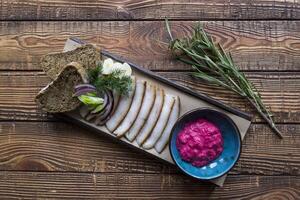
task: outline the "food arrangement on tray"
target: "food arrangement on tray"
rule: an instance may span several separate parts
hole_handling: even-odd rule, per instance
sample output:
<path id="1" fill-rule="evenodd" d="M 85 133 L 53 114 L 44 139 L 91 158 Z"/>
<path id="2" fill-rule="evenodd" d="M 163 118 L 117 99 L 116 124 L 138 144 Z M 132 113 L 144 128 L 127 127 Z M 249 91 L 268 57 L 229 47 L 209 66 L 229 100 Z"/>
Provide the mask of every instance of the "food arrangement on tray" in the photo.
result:
<path id="1" fill-rule="evenodd" d="M 36 95 L 36 103 L 45 111 L 56 114 L 61 117 L 98 133 L 105 134 L 139 150 L 172 164 L 176 163 L 170 149 L 170 140 L 178 119 L 194 109 L 207 108 L 224 113 L 229 116 L 239 129 L 236 133 L 240 137 L 244 136 L 251 122 L 249 115 L 227 106 L 204 95 L 198 94 L 138 66 L 116 57 L 105 51 L 101 51 L 95 45 L 85 44 L 78 39 L 72 38 L 67 41 L 63 53 L 48 54 L 41 59 L 41 67 L 53 81 Z M 203 156 L 197 156 L 197 152 L 191 148 L 184 150 L 184 145 L 178 145 L 178 149 L 181 149 L 181 157 L 188 163 L 216 163 L 223 159 L 220 155 L 223 147 L 228 143 L 220 137 L 217 143 L 219 147 L 212 146 L 208 147 L 205 143 L 209 143 L 202 134 L 213 135 L 223 133 L 222 127 L 210 128 L 203 117 L 203 123 L 198 124 L 198 128 L 202 130 L 194 136 L 194 145 L 198 145 L 197 151 Z M 225 179 L 224 171 L 219 171 L 215 179 L 211 181 L 218 185 L 222 185 Z M 228 162 L 228 169 L 232 168 L 238 157 L 238 153 L 236 159 Z M 199 171 L 206 167 L 198 165 Z M 199 146 L 199 142 L 206 145 Z M 203 159 L 198 162 L 194 159 Z"/>
<path id="2" fill-rule="evenodd" d="M 105 134 L 158 158 L 178 166 L 182 171 L 191 176 L 203 180 L 209 180 L 218 185 L 222 185 L 228 172 L 238 160 L 241 150 L 241 142 L 251 123 L 251 117 L 247 114 L 227 106 L 220 102 L 179 85 L 140 67 L 99 49 L 95 45 L 87 44 L 75 38 L 67 40 L 63 53 L 58 53 L 45 55 L 41 61 L 41 66 L 44 72 L 52 79 L 51 83 L 40 91 L 36 98 L 37 104 L 45 111 L 56 114 L 68 120 L 88 128 L 93 131 Z M 181 61 L 191 65 L 197 70 L 191 75 L 205 80 L 232 90 L 248 99 L 270 125 L 274 132 L 281 136 L 267 110 L 262 103 L 258 92 L 242 73 L 233 65 L 231 57 L 223 51 L 222 47 L 217 48 L 201 29 L 195 29 L 195 34 L 191 39 L 181 40 L 173 40 L 168 24 L 167 28 L 171 38 L 171 49 Z M 208 72 L 212 72 L 216 76 L 211 76 Z"/>
<path id="3" fill-rule="evenodd" d="M 118 74 L 124 76 L 119 79 L 127 88 L 121 91 L 117 91 L 112 88 L 105 90 L 102 99 L 96 96 L 97 88 L 89 84 L 80 84 L 75 87 L 75 94 L 82 102 L 86 104 L 81 107 L 79 112 L 82 118 L 96 125 L 105 127 L 118 138 L 124 137 L 131 142 L 135 140 L 141 148 L 148 149 L 154 148 L 159 153 L 164 149 L 168 141 L 171 131 L 171 129 L 178 118 L 180 110 L 180 102 L 179 97 L 165 93 L 164 89 L 147 81 L 131 75 L 131 67 L 126 63 L 115 62 L 110 58 L 106 58 L 103 63 L 103 67 L 99 67 L 97 72 L 93 72 L 96 79 L 92 81 L 98 87 L 102 88 L 107 87 L 102 84 L 99 87 L 99 82 L 111 75 L 118 70 L 124 69 L 124 74 Z M 87 101 L 97 100 L 96 97 L 100 100 L 100 104 L 93 104 Z M 116 83 L 109 82 L 109 87 Z M 101 78 L 103 76 L 107 77 Z"/>
<path id="4" fill-rule="evenodd" d="M 98 126 L 104 126 L 118 138 L 124 137 L 131 142 L 135 141 L 142 149 L 150 149 L 154 148 L 160 154 L 166 146 L 168 142 L 172 128 L 179 116 L 180 108 L 180 100 L 178 96 L 172 95 L 165 92 L 163 88 L 158 85 L 134 76 L 133 77 L 131 67 L 126 63 L 121 63 L 108 58 L 101 63 L 100 55 L 100 51 L 91 45 L 85 45 L 70 52 L 48 55 L 42 59 L 41 64 L 45 72 L 54 80 L 36 96 L 36 101 L 39 106 L 48 112 L 52 113 L 72 111 L 80 106 L 79 110 L 80 116 L 85 120 Z M 80 56 L 76 57 L 77 53 Z M 92 68 L 91 66 L 97 66 Z"/>

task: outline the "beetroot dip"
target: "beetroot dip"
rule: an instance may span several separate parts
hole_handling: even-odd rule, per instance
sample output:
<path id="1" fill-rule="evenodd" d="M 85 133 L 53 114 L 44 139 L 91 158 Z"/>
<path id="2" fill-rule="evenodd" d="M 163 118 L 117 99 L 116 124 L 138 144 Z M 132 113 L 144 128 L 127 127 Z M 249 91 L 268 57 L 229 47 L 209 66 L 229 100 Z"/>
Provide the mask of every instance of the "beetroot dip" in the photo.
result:
<path id="1" fill-rule="evenodd" d="M 187 123 L 184 127 L 179 133 L 176 140 L 176 146 L 182 159 L 187 162 L 191 163 L 193 166 L 200 167 L 204 166 L 208 164 L 215 159 L 222 153 L 223 149 L 223 139 L 220 130 L 214 124 L 204 119 L 201 118 L 195 121 Z"/>

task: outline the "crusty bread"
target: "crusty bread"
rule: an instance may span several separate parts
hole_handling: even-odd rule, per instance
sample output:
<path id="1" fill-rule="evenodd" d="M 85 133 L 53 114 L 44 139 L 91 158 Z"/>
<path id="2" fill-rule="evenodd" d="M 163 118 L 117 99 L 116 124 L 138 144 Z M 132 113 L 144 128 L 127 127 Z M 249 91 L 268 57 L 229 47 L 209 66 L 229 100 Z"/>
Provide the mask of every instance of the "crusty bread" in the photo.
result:
<path id="1" fill-rule="evenodd" d="M 95 46 L 90 44 L 87 44 L 77 48 L 74 50 L 62 53 L 56 53 L 48 54 L 43 57 L 42 58 L 40 63 L 41 67 L 46 74 L 52 79 L 54 80 L 60 73 L 68 63 L 73 62 L 77 62 L 81 64 L 84 69 L 88 69 L 95 68 L 101 59 L 100 49 L 96 48 Z"/>
<path id="2" fill-rule="evenodd" d="M 58 76 L 47 86 L 41 90 L 38 94 L 35 99 L 36 103 L 44 110 L 51 113 L 57 113 L 70 111 L 77 108 L 80 104 L 80 101 L 74 96 L 75 90 L 74 92 L 74 87 L 79 84 L 86 82 L 87 77 L 86 72 L 82 65 L 76 62 L 72 62 L 66 66 Z"/>

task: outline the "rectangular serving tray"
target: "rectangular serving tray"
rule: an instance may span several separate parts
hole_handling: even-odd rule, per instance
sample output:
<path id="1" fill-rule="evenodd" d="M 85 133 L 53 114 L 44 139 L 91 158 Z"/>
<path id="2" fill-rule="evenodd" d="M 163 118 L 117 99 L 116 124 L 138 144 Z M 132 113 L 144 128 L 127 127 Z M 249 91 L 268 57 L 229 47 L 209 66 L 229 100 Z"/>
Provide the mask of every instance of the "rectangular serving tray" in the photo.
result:
<path id="1" fill-rule="evenodd" d="M 229 106 L 219 101 L 200 93 L 197 93 L 188 88 L 178 84 L 154 73 L 127 60 L 114 55 L 106 51 L 102 50 L 101 53 L 103 57 L 107 57 L 111 58 L 116 61 L 121 62 L 127 62 L 131 66 L 133 71 L 133 75 L 137 77 L 137 79 L 143 79 L 156 85 L 158 85 L 164 89 L 166 93 L 168 93 L 179 96 L 181 103 L 180 116 L 187 112 L 196 108 L 202 108 L 204 107 L 213 108 L 226 114 L 234 121 L 238 128 L 241 134 L 241 138 L 243 139 L 251 123 L 251 115 Z M 73 111 L 61 114 L 59 116 L 70 122 L 77 124 L 97 133 L 104 134 L 116 140 L 145 153 L 155 157 L 161 160 L 174 165 L 173 161 L 170 154 L 169 148 L 165 148 L 163 152 L 159 154 L 153 149 L 147 150 L 140 148 L 136 142 L 130 142 L 123 137 L 121 138 L 116 138 L 114 134 L 110 133 L 105 126 L 98 126 L 83 119 L 81 117 L 79 114 L 79 109 Z M 67 40 L 64 49 L 64 51 L 72 50 L 86 43 L 76 38 L 71 38 Z M 222 186 L 225 180 L 226 175 L 221 177 L 210 181 L 218 186 Z"/>

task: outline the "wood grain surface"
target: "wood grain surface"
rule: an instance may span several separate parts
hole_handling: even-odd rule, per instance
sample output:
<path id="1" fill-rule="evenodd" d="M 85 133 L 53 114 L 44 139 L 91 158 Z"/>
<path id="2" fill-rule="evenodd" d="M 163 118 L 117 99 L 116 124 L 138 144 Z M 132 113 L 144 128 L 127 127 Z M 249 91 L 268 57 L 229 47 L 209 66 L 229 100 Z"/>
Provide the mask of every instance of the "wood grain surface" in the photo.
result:
<path id="1" fill-rule="evenodd" d="M 134 0 L 119 1 L 77 0 L 0 0 L 0 199 L 184 199 L 300 199 L 300 49 L 300 2 L 296 0 L 232 0 L 228 1 L 216 0 L 148 0 L 144 1 Z M 152 158 L 118 143 L 102 135 L 92 133 L 75 125 L 64 122 L 39 110 L 34 102 L 34 95 L 50 81 L 40 69 L 39 62 L 42 55 L 52 52 L 60 52 L 68 37 L 76 37 L 99 46 L 185 86 L 218 99 L 230 105 L 254 114 L 253 122 L 244 140 L 241 157 L 237 164 L 229 174 L 224 186 L 220 188 L 208 183 L 199 182 L 184 175 L 173 166 L 162 163 Z M 193 27 L 200 19 L 206 29 L 213 37 L 214 41 L 221 43 L 227 51 L 231 51 L 236 64 L 261 92 L 263 100 L 275 115 L 275 120 L 284 135 L 284 140 L 278 139 L 265 124 L 242 99 L 230 92 L 194 79 L 187 74 L 192 69 L 175 61 L 169 54 L 166 44 L 169 40 L 163 21 L 165 17 L 171 19 L 171 27 L 174 36 L 179 37 L 190 35 Z"/>
<path id="2" fill-rule="evenodd" d="M 52 52 L 61 52 L 65 42 L 68 37 L 78 37 L 85 41 L 97 44 L 110 52 L 124 57 L 146 68 L 153 70 L 185 70 L 189 69 L 188 67 L 176 62 L 170 57 L 167 46 L 164 42 L 169 41 L 164 22 L 150 21 L 134 22 L 130 21 L 88 22 L 84 21 L 76 22 L 54 22 L 45 21 L 41 22 L 0 22 L 0 69 L 5 70 L 40 70 L 38 63 L 42 55 Z M 221 43 L 227 51 L 232 52 L 233 59 L 240 69 L 245 70 L 292 71 L 300 70 L 300 33 L 300 21 L 214 21 L 212 22 L 204 22 L 207 31 L 213 35 L 215 41 Z M 177 21 L 171 23 L 172 30 L 174 35 L 180 37 L 191 34 L 195 21 Z"/>
<path id="3" fill-rule="evenodd" d="M 0 9 L 0 19 L 5 20 L 94 20 L 107 20 L 111 19 L 118 20 L 134 20 L 163 19 L 167 17 L 171 19 L 256 19 L 300 19 L 300 3 L 296 0 L 260 0 L 246 1 L 236 0 L 232 1 L 216 0 L 163 0 L 158 0 L 136 1 L 138 0 L 117 1 L 103 0 L 105 1 L 89 0 L 82 1 L 58 0 L 54 1 L 48 0 L 39 1 L 33 0 L 1 0 Z"/>
<path id="4" fill-rule="evenodd" d="M 114 199 L 118 198 L 127 199 L 156 199 L 160 198 L 167 199 L 177 199 L 183 197 L 179 199 L 205 199 L 208 197 L 212 199 L 294 199 L 300 199 L 299 188 L 300 181 L 299 177 L 281 176 L 252 176 L 246 175 L 230 176 L 224 188 L 217 188 L 212 185 L 200 183 L 183 175 L 149 174 L 113 173 L 56 173 L 34 172 L 0 172 L 0 192 L 3 198 L 22 198 L 33 199 L 40 198 L 47 199 L 52 198 L 63 199 Z"/>

